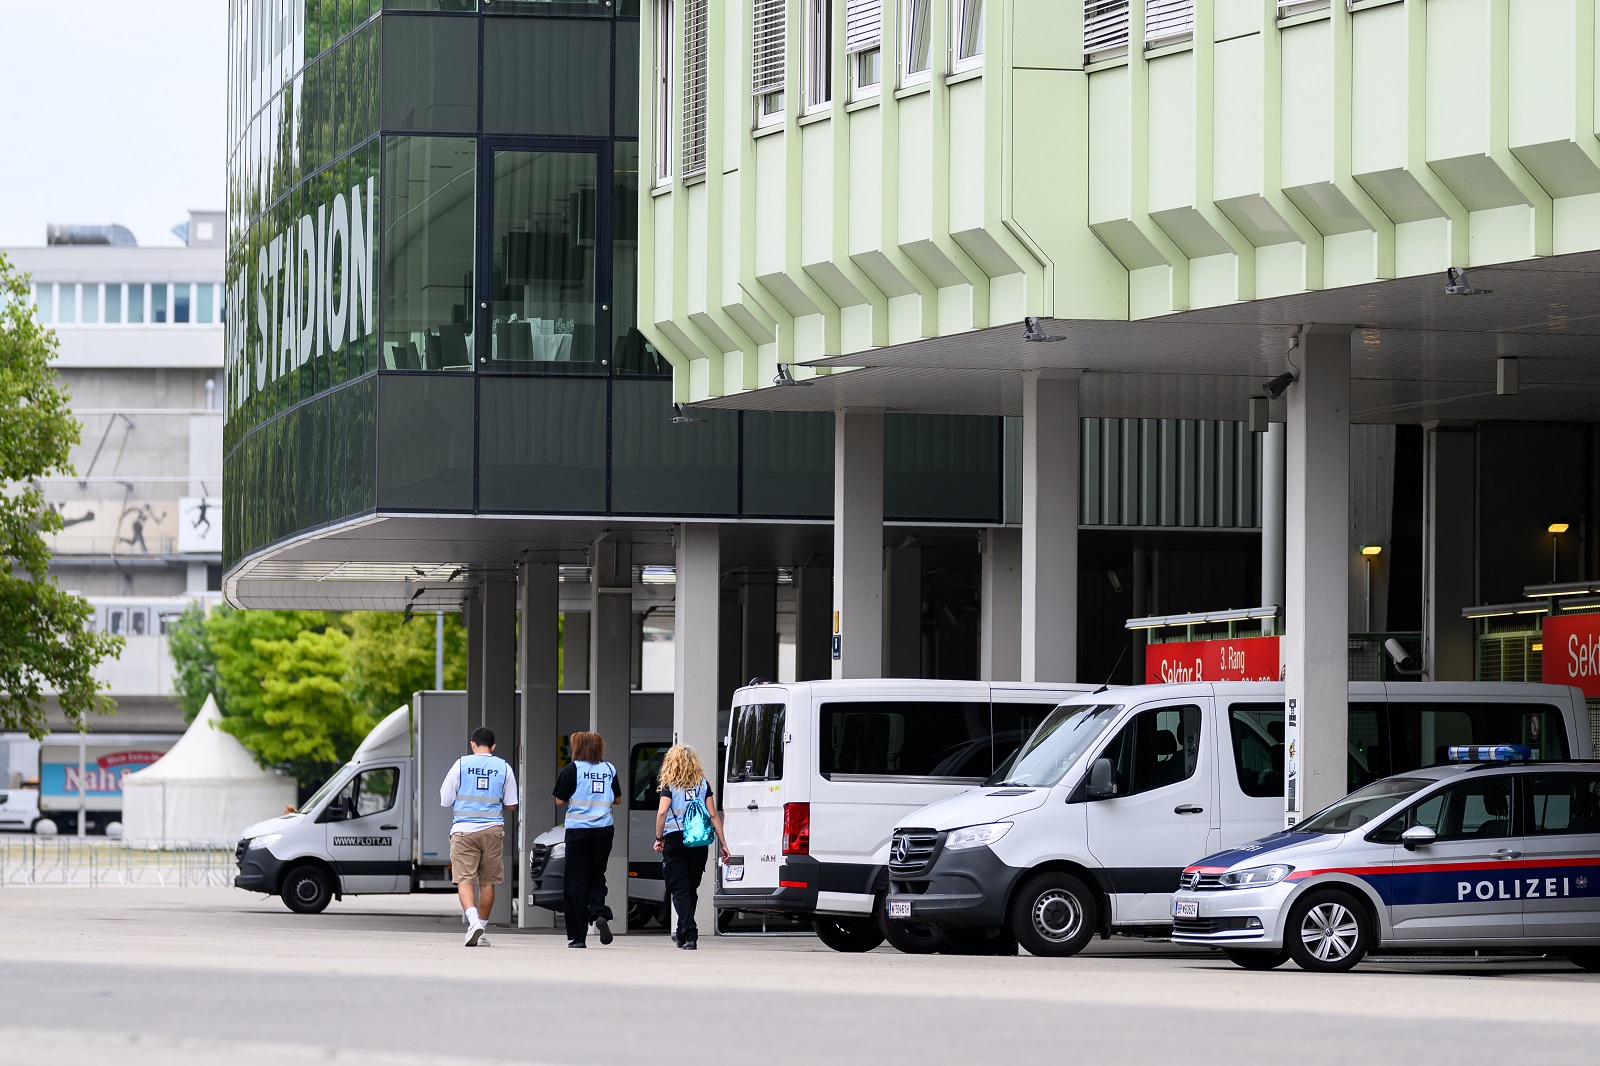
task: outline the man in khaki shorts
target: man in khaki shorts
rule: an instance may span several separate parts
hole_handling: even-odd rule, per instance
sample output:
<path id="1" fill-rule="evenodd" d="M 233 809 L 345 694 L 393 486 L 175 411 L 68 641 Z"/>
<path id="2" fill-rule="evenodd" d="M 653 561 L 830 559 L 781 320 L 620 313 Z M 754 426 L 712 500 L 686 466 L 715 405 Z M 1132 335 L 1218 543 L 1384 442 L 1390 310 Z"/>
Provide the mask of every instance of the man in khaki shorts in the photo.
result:
<path id="1" fill-rule="evenodd" d="M 468 925 L 465 947 L 488 946 L 485 931 L 494 900 L 494 887 L 504 881 L 503 848 L 505 810 L 514 810 L 518 802 L 517 783 L 510 764 L 494 755 L 495 737 L 490 729 L 479 727 L 470 736 L 471 753 L 458 760 L 447 773 L 440 790 L 441 805 L 455 809 L 450 840 L 452 875 Z"/>

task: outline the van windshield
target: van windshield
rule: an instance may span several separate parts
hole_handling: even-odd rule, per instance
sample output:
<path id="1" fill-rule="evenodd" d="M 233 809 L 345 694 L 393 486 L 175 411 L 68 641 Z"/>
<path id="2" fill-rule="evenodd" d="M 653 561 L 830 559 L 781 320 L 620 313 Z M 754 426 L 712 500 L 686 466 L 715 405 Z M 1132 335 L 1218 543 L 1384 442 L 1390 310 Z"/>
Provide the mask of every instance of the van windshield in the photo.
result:
<path id="1" fill-rule="evenodd" d="M 347 778 L 343 772 L 346 767 L 341 767 L 306 801 L 296 807 L 296 811 L 305 812 L 312 811 L 336 788 L 342 786 Z"/>
<path id="2" fill-rule="evenodd" d="M 726 781 L 735 782 L 778 780 L 783 777 L 785 704 L 752 704 L 734 707 L 730 726 L 731 744 L 727 754 Z"/>
<path id="3" fill-rule="evenodd" d="M 986 782 L 986 786 L 1050 787 L 1058 783 L 1067 770 L 1117 718 L 1123 706 L 1119 704 L 1084 705 L 1064 704 L 1057 707 L 1019 749 L 1013 759 L 1003 766 Z"/>

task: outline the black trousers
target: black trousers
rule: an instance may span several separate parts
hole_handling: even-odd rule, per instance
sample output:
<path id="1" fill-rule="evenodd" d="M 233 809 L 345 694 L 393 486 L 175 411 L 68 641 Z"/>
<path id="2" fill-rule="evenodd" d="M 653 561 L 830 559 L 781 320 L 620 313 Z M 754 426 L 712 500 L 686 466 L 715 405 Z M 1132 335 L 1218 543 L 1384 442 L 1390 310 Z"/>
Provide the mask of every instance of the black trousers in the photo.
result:
<path id="1" fill-rule="evenodd" d="M 606 903 L 606 867 L 613 845 L 614 825 L 598 828 L 566 829 L 565 836 L 564 914 L 568 940 L 585 941 L 588 925 L 597 918 L 613 919 L 613 913 Z"/>
<path id="2" fill-rule="evenodd" d="M 682 842 L 682 832 L 665 834 L 663 841 L 663 859 L 665 884 L 677 916 L 676 932 L 680 943 L 697 941 L 698 932 L 695 916 L 699 888 L 708 862 L 710 846 L 686 847 Z"/>

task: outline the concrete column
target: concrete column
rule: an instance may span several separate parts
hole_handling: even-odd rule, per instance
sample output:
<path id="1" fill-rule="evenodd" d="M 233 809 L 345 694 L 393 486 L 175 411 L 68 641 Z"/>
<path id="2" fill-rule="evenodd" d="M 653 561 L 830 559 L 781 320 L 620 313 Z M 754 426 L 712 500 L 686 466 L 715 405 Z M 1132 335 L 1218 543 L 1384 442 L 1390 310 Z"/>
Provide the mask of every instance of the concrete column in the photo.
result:
<path id="1" fill-rule="evenodd" d="M 832 567 L 808 563 L 796 569 L 795 577 L 797 589 L 796 622 L 796 681 L 828 679 L 831 675 L 831 651 Z"/>
<path id="2" fill-rule="evenodd" d="M 923 675 L 922 646 L 922 631 L 921 544 L 908 537 L 909 543 L 883 549 L 884 567 L 884 656 L 882 677 L 917 678 Z"/>
<path id="3" fill-rule="evenodd" d="M 884 412 L 875 410 L 845 410 L 835 414 L 834 554 L 834 620 L 841 638 L 841 655 L 831 663 L 833 678 L 870 678 L 883 676 L 883 516 Z"/>
<path id="4" fill-rule="evenodd" d="M 1435 422 L 1424 424 L 1423 585 L 1423 667 L 1428 680 L 1471 681 L 1475 674 L 1474 623 L 1462 617 L 1461 610 L 1476 604 L 1476 474 L 1475 437 L 1470 427 L 1459 427 Z"/>
<path id="5" fill-rule="evenodd" d="M 692 523 L 678 526 L 676 544 L 674 737 L 697 750 L 720 798 L 721 775 L 716 764 L 719 735 L 719 659 L 721 602 L 719 568 L 720 528 L 713 524 Z M 713 866 L 701 887 L 695 923 L 710 936 L 715 928 L 715 870 Z"/>
<path id="6" fill-rule="evenodd" d="M 498 754 L 514 764 L 519 739 L 516 688 L 516 589 L 513 581 L 504 577 L 484 582 L 478 589 L 482 624 L 480 638 L 481 660 L 476 671 L 481 677 L 481 722 L 472 722 L 490 728 L 495 734 Z M 506 817 L 505 840 L 508 846 L 503 849 L 505 887 L 497 895 L 490 921 L 502 925 L 510 925 L 517 863 L 518 813 L 508 813 Z"/>
<path id="7" fill-rule="evenodd" d="M 1285 472 L 1287 429 L 1282 423 L 1271 423 L 1263 439 L 1262 483 L 1260 605 L 1283 608 L 1285 589 Z"/>
<path id="8" fill-rule="evenodd" d="M 563 639 L 562 646 L 561 689 L 570 691 L 587 689 L 589 682 L 590 628 L 590 614 L 586 612 L 566 611 L 562 615 Z"/>
<path id="9" fill-rule="evenodd" d="M 770 682 L 778 680 L 778 650 L 776 578 L 770 575 L 742 576 L 740 584 L 740 617 L 742 656 L 740 674 L 741 685 L 758 676 Z"/>
<path id="10" fill-rule="evenodd" d="M 631 696 L 632 574 L 631 543 L 604 539 L 593 544 L 591 555 L 590 728 L 605 738 L 607 760 L 618 768 L 618 790 L 628 789 L 628 758 L 631 742 Z M 617 919 L 611 924 L 616 932 L 626 931 L 628 903 L 627 803 L 615 808 L 617 827 L 615 842 L 607 868 L 608 902 Z"/>
<path id="11" fill-rule="evenodd" d="M 644 638 L 644 628 L 647 615 L 643 612 L 634 612 L 632 616 L 630 638 L 631 643 L 630 680 L 630 688 L 635 691 L 642 689 L 642 653 Z"/>
<path id="12" fill-rule="evenodd" d="M 1077 371 L 1024 371 L 1023 376 L 1023 493 L 1020 670 L 1023 681 L 1073 682 L 1077 680 L 1077 590 L 1080 426 L 1078 414 L 1079 381 Z"/>
<path id="13" fill-rule="evenodd" d="M 1022 586 L 1021 577 L 1022 531 L 1017 528 L 994 527 L 985 531 L 981 564 L 980 647 L 980 678 L 989 681 L 1020 681 L 1021 609 Z"/>
<path id="14" fill-rule="evenodd" d="M 521 792 L 518 819 L 521 829 L 517 843 L 518 871 L 527 871 L 527 845 L 536 835 L 556 824 L 556 810 L 552 795 L 557 768 L 559 732 L 557 712 L 559 616 L 559 569 L 556 563 L 524 563 L 519 569 L 520 622 L 518 631 L 519 743 L 514 763 Z M 547 928 L 553 926 L 552 912 L 527 905 L 526 898 L 518 909 L 519 928 Z"/>
<path id="15" fill-rule="evenodd" d="M 484 621 L 482 611 L 482 588 L 478 585 L 464 602 L 466 637 L 466 718 L 469 731 L 483 723 L 483 680 L 479 668 L 483 658 L 483 637 Z"/>
<path id="16" fill-rule="evenodd" d="M 1350 326 L 1314 325 L 1303 328 L 1297 359 L 1301 367 L 1298 380 L 1289 388 L 1286 454 L 1286 631 L 1282 644 L 1286 681 L 1286 826 L 1346 795 L 1348 726 L 1347 589 L 1350 518 L 1349 464 Z"/>

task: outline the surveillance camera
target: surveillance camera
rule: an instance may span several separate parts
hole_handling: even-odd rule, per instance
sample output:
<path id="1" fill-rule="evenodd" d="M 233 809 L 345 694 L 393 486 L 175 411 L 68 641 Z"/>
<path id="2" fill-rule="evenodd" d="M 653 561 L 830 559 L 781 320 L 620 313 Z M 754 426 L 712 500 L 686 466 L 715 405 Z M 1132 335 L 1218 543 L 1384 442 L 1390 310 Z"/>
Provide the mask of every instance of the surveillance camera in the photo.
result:
<path id="1" fill-rule="evenodd" d="M 1293 371 L 1286 371 L 1277 377 L 1262 385 L 1262 392 L 1268 398 L 1274 400 L 1279 399 L 1297 379 Z"/>
<path id="2" fill-rule="evenodd" d="M 1415 670 L 1415 663 L 1411 655 L 1397 639 L 1389 638 L 1385 643 L 1385 650 L 1397 669 L 1403 672 Z"/>

